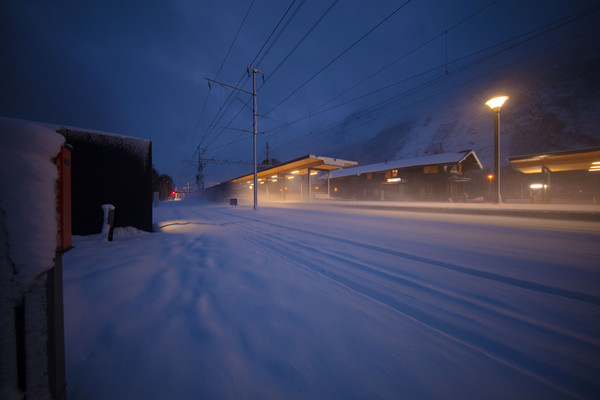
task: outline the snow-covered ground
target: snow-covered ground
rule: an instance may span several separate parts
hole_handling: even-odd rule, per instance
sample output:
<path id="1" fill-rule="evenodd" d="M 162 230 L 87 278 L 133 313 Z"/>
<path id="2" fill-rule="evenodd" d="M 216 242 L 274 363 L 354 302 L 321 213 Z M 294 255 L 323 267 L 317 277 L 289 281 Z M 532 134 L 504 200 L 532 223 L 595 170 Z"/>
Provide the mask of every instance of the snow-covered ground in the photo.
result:
<path id="1" fill-rule="evenodd" d="M 421 213 L 325 208 L 237 207 L 171 202 L 156 207 L 154 219 L 161 232 L 150 234 L 128 229 L 116 229 L 114 242 L 103 241 L 100 235 L 74 238 L 75 248 L 64 255 L 64 290 L 68 399 L 321 399 L 338 398 L 468 399 L 599 398 L 600 392 L 600 223 L 533 220 L 501 217 L 431 216 Z"/>

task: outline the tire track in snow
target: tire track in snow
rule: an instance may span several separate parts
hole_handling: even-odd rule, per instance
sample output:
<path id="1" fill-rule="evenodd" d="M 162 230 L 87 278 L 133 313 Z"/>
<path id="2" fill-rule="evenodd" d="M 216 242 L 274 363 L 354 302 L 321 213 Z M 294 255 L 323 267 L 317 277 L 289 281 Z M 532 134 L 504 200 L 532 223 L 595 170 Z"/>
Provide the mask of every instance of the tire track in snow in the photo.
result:
<path id="1" fill-rule="evenodd" d="M 264 236 L 270 244 L 275 240 L 284 241 L 289 245 L 306 251 L 305 256 L 311 257 L 315 264 L 322 263 L 325 257 L 333 259 L 334 263 L 330 264 L 329 271 L 323 271 L 327 274 L 331 273 L 334 278 L 348 273 L 355 276 L 354 282 L 362 277 L 350 270 L 335 266 L 340 262 L 349 265 L 360 271 L 416 291 L 427 292 L 440 298 L 441 302 L 453 301 L 462 305 L 471 307 L 481 313 L 489 314 L 508 319 L 524 326 L 549 335 L 559 340 L 565 340 L 574 341 L 582 345 L 595 347 L 600 353 L 600 342 L 597 338 L 579 334 L 569 331 L 565 331 L 554 325 L 548 324 L 538 320 L 533 320 L 506 308 L 489 303 L 474 302 L 470 297 L 446 290 L 430 284 L 426 281 L 385 267 L 376 267 L 349 256 L 305 245 L 299 241 L 264 232 L 253 232 Z M 339 273 L 333 273 L 336 269 Z"/>
<path id="2" fill-rule="evenodd" d="M 270 221 L 267 222 L 256 218 L 252 218 L 223 212 L 224 214 L 248 220 L 269 226 L 275 226 L 280 228 L 342 243 L 386 254 L 400 257 L 450 270 L 464 274 L 478 277 L 521 288 L 539 292 L 546 294 L 550 294 L 595 305 L 600 305 L 600 297 L 588 294 L 555 287 L 485 271 L 475 269 L 431 258 L 428 258 L 396 250 L 334 236 L 314 231 L 310 231 L 299 228 L 283 225 Z"/>
<path id="3" fill-rule="evenodd" d="M 269 246 L 259 238 L 244 238 L 250 242 L 269 251 L 289 260 L 302 267 L 318 273 L 330 280 L 355 293 L 377 303 L 389 308 L 429 329 L 433 330 L 446 337 L 503 364 L 530 376 L 564 393 L 577 398 L 586 398 L 576 392 L 584 388 L 584 393 L 596 393 L 600 388 L 584 380 L 528 355 L 503 343 L 436 317 L 404 302 L 400 303 L 392 296 L 379 292 L 360 282 L 349 278 L 345 275 L 337 274 L 331 272 L 333 264 L 327 263 L 320 259 L 318 264 L 307 262 L 305 256 L 295 256 L 284 246 L 274 244 L 272 239 L 264 235 L 264 239 L 269 239 Z M 277 240 L 283 240 L 280 236 Z M 324 262 L 328 266 L 323 266 Z"/>
<path id="4" fill-rule="evenodd" d="M 479 312 L 487 312 L 509 318 L 555 337 L 578 341 L 582 339 L 530 321 L 482 305 L 442 291 L 412 280 L 396 276 L 344 257 L 304 245 L 296 240 L 251 227 L 246 224 L 238 224 L 235 230 L 244 230 L 252 235 L 243 238 L 300 266 L 317 273 L 351 291 L 392 309 L 396 312 L 448 338 L 539 381 L 570 396 L 581 398 L 600 391 L 599 386 L 542 360 L 536 358 L 505 343 L 439 318 L 434 315 L 409 304 L 401 302 L 388 293 L 384 293 L 368 285 L 369 281 L 365 280 L 348 270 L 341 271 L 336 265 L 341 261 L 363 271 L 415 289 L 429 292 L 475 308 L 480 308 Z M 441 266 L 454 271 L 515 286 L 524 289 L 532 289 L 547 294 L 561 295 L 570 299 L 582 301 L 580 293 L 576 293 L 468 268 L 355 241 L 325 234 L 296 228 L 221 211 L 229 216 L 280 228 L 292 232 L 340 242 L 344 244 L 391 255 L 434 266 Z M 597 347 L 594 339 L 582 338 L 588 346 Z M 303 249 L 301 255 L 290 250 L 290 246 Z M 356 278 L 348 276 L 348 271 Z M 435 304 L 427 304 L 433 308 Z"/>

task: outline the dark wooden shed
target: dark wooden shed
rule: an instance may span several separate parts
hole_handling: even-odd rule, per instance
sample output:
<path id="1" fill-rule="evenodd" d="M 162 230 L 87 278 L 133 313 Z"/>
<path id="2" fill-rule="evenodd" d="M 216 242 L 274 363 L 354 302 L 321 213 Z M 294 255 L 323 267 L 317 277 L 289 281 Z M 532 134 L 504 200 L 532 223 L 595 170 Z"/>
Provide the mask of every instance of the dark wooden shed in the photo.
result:
<path id="1" fill-rule="evenodd" d="M 73 128 L 60 128 L 56 131 L 63 135 L 72 149 L 72 234 L 83 235 L 101 233 L 103 218 L 102 204 L 111 204 L 115 206 L 115 226 L 120 227 L 130 226 L 146 231 L 152 231 L 152 144 L 150 140 L 122 136 Z"/>

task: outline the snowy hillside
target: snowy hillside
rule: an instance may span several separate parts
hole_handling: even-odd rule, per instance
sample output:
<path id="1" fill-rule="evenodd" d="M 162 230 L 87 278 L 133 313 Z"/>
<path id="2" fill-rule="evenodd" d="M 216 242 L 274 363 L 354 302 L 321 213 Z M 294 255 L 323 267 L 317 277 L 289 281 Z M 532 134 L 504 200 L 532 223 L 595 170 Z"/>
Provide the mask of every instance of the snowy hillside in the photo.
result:
<path id="1" fill-rule="evenodd" d="M 365 141 L 348 145 L 339 156 L 365 163 L 419 156 L 441 152 L 474 149 L 485 167 L 491 167 L 493 159 L 493 112 L 483 103 L 494 95 L 505 94 L 510 96 L 501 113 L 501 157 L 505 163 L 508 156 L 600 146 L 600 50 L 596 47 L 581 47 L 559 55 L 553 55 L 514 65 L 491 76 L 459 88 L 437 101 L 430 101 L 397 114 L 398 122 Z"/>

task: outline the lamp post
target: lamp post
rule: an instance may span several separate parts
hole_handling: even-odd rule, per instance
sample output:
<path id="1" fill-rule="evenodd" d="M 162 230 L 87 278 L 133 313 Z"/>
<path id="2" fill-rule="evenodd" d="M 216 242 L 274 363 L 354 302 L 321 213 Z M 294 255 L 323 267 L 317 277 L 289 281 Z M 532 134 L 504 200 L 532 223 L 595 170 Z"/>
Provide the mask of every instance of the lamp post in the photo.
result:
<path id="1" fill-rule="evenodd" d="M 502 203 L 500 188 L 500 138 L 499 134 L 500 124 L 500 110 L 505 101 L 508 99 L 508 96 L 500 96 L 488 100 L 485 104 L 489 106 L 494 112 L 494 174 L 496 181 L 494 193 L 494 202 L 499 204 Z"/>

